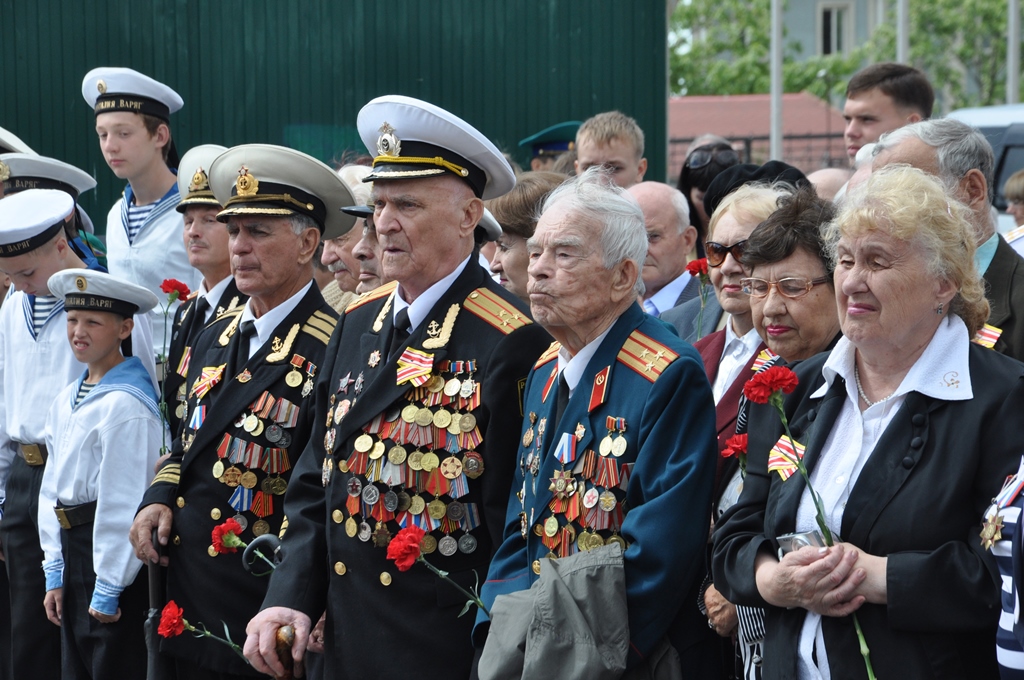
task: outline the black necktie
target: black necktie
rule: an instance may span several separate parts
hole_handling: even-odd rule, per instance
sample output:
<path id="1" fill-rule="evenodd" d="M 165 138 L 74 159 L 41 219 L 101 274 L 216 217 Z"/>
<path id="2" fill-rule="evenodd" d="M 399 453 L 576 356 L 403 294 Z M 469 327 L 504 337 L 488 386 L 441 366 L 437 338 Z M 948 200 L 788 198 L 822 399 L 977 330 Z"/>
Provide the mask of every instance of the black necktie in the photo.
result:
<path id="1" fill-rule="evenodd" d="M 254 335 L 256 330 L 254 321 L 248 320 L 240 324 L 237 336 L 238 344 L 236 348 L 235 361 L 234 369 L 236 373 L 241 371 L 242 367 L 248 362 L 249 354 L 250 338 Z"/>
<path id="2" fill-rule="evenodd" d="M 395 322 L 389 349 L 388 357 L 390 362 L 401 347 L 408 339 L 410 334 L 409 330 L 410 322 L 408 311 L 408 307 L 405 307 L 396 314 Z"/>
<path id="3" fill-rule="evenodd" d="M 567 382 L 564 376 L 564 370 L 559 373 L 558 382 L 558 389 L 556 401 L 556 408 L 554 420 L 554 427 L 557 428 L 561 418 L 566 408 L 570 394 L 570 390 Z"/>
<path id="4" fill-rule="evenodd" d="M 186 333 L 184 338 L 185 346 L 191 347 L 194 343 L 200 331 L 205 325 L 205 315 L 210 306 L 205 297 L 199 297 L 189 315 L 191 317 L 186 319 L 183 325 L 188 324 L 187 329 L 183 329 Z"/>

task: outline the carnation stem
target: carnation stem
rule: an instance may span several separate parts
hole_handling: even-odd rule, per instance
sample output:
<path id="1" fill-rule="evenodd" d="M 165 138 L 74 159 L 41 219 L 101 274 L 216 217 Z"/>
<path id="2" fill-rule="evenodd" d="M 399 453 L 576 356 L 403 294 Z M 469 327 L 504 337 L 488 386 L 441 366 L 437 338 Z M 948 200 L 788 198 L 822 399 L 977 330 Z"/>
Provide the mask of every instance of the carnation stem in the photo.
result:
<path id="1" fill-rule="evenodd" d="M 474 593 L 466 590 L 450 578 L 447 572 L 439 569 L 427 561 L 421 554 L 416 560 L 420 561 L 437 576 L 447 581 L 461 593 L 476 605 L 484 614 L 489 620 L 491 617 L 490 612 L 485 606 L 481 599 Z"/>
<path id="2" fill-rule="evenodd" d="M 706 285 L 703 281 L 700 281 L 699 292 L 701 305 L 698 313 L 697 328 L 697 340 L 701 339 L 702 335 L 702 330 L 703 314 L 706 303 L 707 296 Z"/>
<path id="3" fill-rule="evenodd" d="M 828 546 L 834 546 L 833 536 L 824 519 L 823 502 L 811 483 L 807 469 L 800 456 L 791 457 L 787 454 L 783 453 L 786 458 L 796 465 L 803 478 L 814 503 L 816 512 L 816 521 Z M 856 613 L 855 611 L 852 616 L 859 643 L 860 652 L 864 660 L 869 680 L 876 680 L 870 658 L 870 652 Z M 797 450 L 795 442 L 792 436 L 784 410 L 781 395 L 776 399 L 771 400 L 779 414 L 788 440 L 795 454 Z"/>
<path id="4" fill-rule="evenodd" d="M 247 665 L 251 665 L 249 661 L 244 655 L 239 645 L 228 639 L 220 637 L 211 633 L 204 624 L 200 623 L 201 628 L 196 627 L 187 622 L 187 620 L 183 620 L 186 629 L 193 633 L 194 637 L 207 637 L 226 645 L 230 647 Z"/>

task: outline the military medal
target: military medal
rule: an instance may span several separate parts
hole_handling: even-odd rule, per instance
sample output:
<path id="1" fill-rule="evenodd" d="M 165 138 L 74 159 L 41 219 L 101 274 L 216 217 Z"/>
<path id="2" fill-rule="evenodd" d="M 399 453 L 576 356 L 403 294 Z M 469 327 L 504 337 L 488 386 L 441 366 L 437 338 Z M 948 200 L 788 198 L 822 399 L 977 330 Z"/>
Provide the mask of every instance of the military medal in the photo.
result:
<path id="1" fill-rule="evenodd" d="M 621 536 L 616 533 L 612 533 L 614 534 L 608 538 L 605 545 L 615 544 L 619 545 L 624 552 L 627 547 L 627 543 Z"/>
<path id="2" fill-rule="evenodd" d="M 227 486 L 234 488 L 239 486 L 242 474 L 240 470 L 234 466 L 232 466 L 225 470 L 222 480 Z"/>
<path id="3" fill-rule="evenodd" d="M 395 465 L 401 465 L 407 460 L 407 451 L 402 445 L 396 445 L 389 450 L 388 455 L 388 460 Z"/>
<path id="4" fill-rule="evenodd" d="M 410 497 L 410 505 L 408 511 L 414 515 L 419 515 L 426 509 L 426 504 L 423 498 L 417 494 Z"/>
<path id="5" fill-rule="evenodd" d="M 292 441 L 291 435 L 286 431 L 281 434 L 281 438 L 277 443 L 281 449 L 287 449 L 290 445 Z"/>
<path id="6" fill-rule="evenodd" d="M 353 387 L 354 393 L 358 395 L 362 391 L 364 383 L 364 378 L 362 372 L 360 372 L 355 381 Z"/>
<path id="7" fill-rule="evenodd" d="M 360 497 L 362 492 L 363 485 L 361 481 L 358 477 L 353 477 L 348 480 L 346 488 L 349 496 L 354 497 Z"/>
<path id="8" fill-rule="evenodd" d="M 391 539 L 391 535 L 385 524 L 379 520 L 373 532 L 372 537 L 373 543 L 375 547 L 387 547 Z"/>
<path id="9" fill-rule="evenodd" d="M 361 495 L 363 502 L 369 505 L 375 505 L 381 496 L 379 490 L 375 485 L 368 483 L 363 487 Z"/>
<path id="10" fill-rule="evenodd" d="M 386 447 L 382 441 L 377 441 L 369 451 L 368 455 L 371 460 L 376 460 L 381 458 L 384 454 Z"/>
<path id="11" fill-rule="evenodd" d="M 600 494 L 596 488 L 592 487 L 586 491 L 583 497 L 583 504 L 585 508 L 590 509 L 594 508 L 598 503 Z"/>
<path id="12" fill-rule="evenodd" d="M 454 555 L 458 549 L 457 541 L 451 536 L 447 534 L 439 540 L 437 546 L 440 553 L 447 557 Z"/>
<path id="13" fill-rule="evenodd" d="M 408 455 L 407 461 L 410 468 L 415 471 L 419 471 L 423 470 L 422 461 L 423 457 L 423 453 L 417 450 Z"/>
<path id="14" fill-rule="evenodd" d="M 185 403 L 179 403 L 175 410 L 175 415 L 179 420 L 184 418 L 185 410 Z"/>
<path id="15" fill-rule="evenodd" d="M 334 466 L 334 461 L 332 455 L 327 455 L 324 459 L 322 467 L 322 483 L 325 488 L 330 481 Z"/>
<path id="16" fill-rule="evenodd" d="M 314 386 L 313 380 L 316 373 L 316 366 L 311 362 L 307 362 L 306 366 L 306 370 L 308 377 L 301 391 L 302 397 L 308 397 L 312 391 Z"/>
<path id="17" fill-rule="evenodd" d="M 530 426 L 524 434 L 522 440 L 523 447 L 529 447 L 534 439 L 534 426 L 537 417 L 535 412 L 530 412 L 529 415 Z"/>
<path id="18" fill-rule="evenodd" d="M 364 433 L 355 440 L 354 447 L 355 450 L 360 453 L 368 453 L 373 447 L 373 438 L 368 434 Z"/>
<path id="19" fill-rule="evenodd" d="M 213 474 L 214 478 L 220 479 L 224 474 L 225 466 L 222 460 L 218 460 L 213 467 Z"/>
<path id="20" fill-rule="evenodd" d="M 427 511 L 430 517 L 434 519 L 439 520 L 445 517 L 447 509 L 446 504 L 438 498 L 436 498 L 427 504 Z"/>
<path id="21" fill-rule="evenodd" d="M 557 517 L 553 515 L 551 515 L 544 521 L 543 528 L 544 535 L 550 538 L 554 537 L 558 533 L 559 527 L 559 523 Z"/>
<path id="22" fill-rule="evenodd" d="M 471 413 L 466 413 L 462 415 L 460 422 L 460 428 L 463 433 L 471 432 L 476 426 L 476 417 Z"/>
<path id="23" fill-rule="evenodd" d="M 264 432 L 264 421 L 257 419 L 257 424 L 255 428 L 252 432 L 253 436 L 258 437 Z"/>
<path id="24" fill-rule="evenodd" d="M 334 412 L 334 423 L 340 423 L 342 419 L 347 413 L 351 406 L 351 401 L 347 399 L 343 399 L 336 405 Z"/>
<path id="25" fill-rule="evenodd" d="M 361 542 L 367 542 L 371 539 L 372 535 L 372 530 L 370 526 L 366 521 L 361 521 L 358 527 L 357 536 Z"/>
<path id="26" fill-rule="evenodd" d="M 620 457 L 627 451 L 627 442 L 623 434 L 626 428 L 626 422 L 624 418 L 616 418 L 615 421 L 618 434 L 613 441 L 612 454 L 616 457 Z"/>
<path id="27" fill-rule="evenodd" d="M 280 442 L 283 431 L 280 425 L 272 424 L 267 427 L 264 434 L 267 440 L 272 443 L 276 443 Z"/>
<path id="28" fill-rule="evenodd" d="M 398 500 L 398 504 L 395 512 L 405 512 L 411 509 L 412 502 L 412 498 L 406 491 L 399 491 L 396 495 Z"/>
<path id="29" fill-rule="evenodd" d="M 421 465 L 424 472 L 430 472 L 438 468 L 440 462 L 438 456 L 431 451 L 424 454 L 421 461 Z"/>
<path id="30" fill-rule="evenodd" d="M 336 439 L 336 431 L 333 429 L 329 429 L 325 434 L 324 442 L 325 450 L 328 455 L 334 452 L 334 446 Z"/>
<path id="31" fill-rule="evenodd" d="M 270 531 L 270 527 L 268 522 L 262 519 L 260 519 L 254 523 L 252 527 L 252 531 L 254 536 L 260 536 L 266 534 Z"/>
<path id="32" fill-rule="evenodd" d="M 462 433 L 461 426 L 462 414 L 456 412 L 451 415 L 451 420 L 446 429 L 450 434 L 459 435 Z"/>
<path id="33" fill-rule="evenodd" d="M 339 385 L 338 392 L 343 394 L 347 394 L 349 386 L 354 382 L 351 378 L 351 371 L 344 376 L 344 377 L 339 380 Z"/>
<path id="34" fill-rule="evenodd" d="M 461 521 L 466 515 L 466 506 L 462 503 L 454 500 L 447 505 L 446 514 L 449 519 L 455 522 Z"/>
<path id="35" fill-rule="evenodd" d="M 248 527 L 248 521 L 245 516 L 240 513 L 237 514 L 232 518 L 238 523 L 242 531 L 245 531 Z"/>
<path id="36" fill-rule="evenodd" d="M 454 397 L 460 394 L 460 391 L 462 386 L 461 382 L 458 378 L 453 376 L 445 384 L 443 390 L 445 395 L 449 397 Z"/>
<path id="37" fill-rule="evenodd" d="M 379 364 L 381 360 L 381 352 L 375 349 L 370 355 L 368 360 L 368 364 L 371 368 L 375 368 Z"/>
<path id="38" fill-rule="evenodd" d="M 257 427 L 260 421 L 255 414 L 251 414 L 246 417 L 243 423 L 243 429 L 247 432 L 252 433 Z"/>
<path id="39" fill-rule="evenodd" d="M 403 421 L 410 424 L 415 422 L 419 409 L 415 404 L 411 403 L 402 408 L 401 417 Z"/>
<path id="40" fill-rule="evenodd" d="M 434 426 L 440 429 L 446 429 L 451 422 L 451 413 L 443 408 L 442 408 L 433 414 L 433 417 L 432 421 Z"/>
<path id="41" fill-rule="evenodd" d="M 428 391 L 433 394 L 441 392 L 445 386 L 445 380 L 440 375 L 434 374 L 426 385 Z"/>
<path id="42" fill-rule="evenodd" d="M 418 409 L 414 422 L 421 427 L 425 427 L 431 425 L 433 421 L 433 414 L 429 408 L 424 407 Z"/>
<path id="43" fill-rule="evenodd" d="M 468 554 L 472 553 L 476 550 L 478 543 L 477 539 L 473 536 L 467 533 L 462 536 L 458 541 L 458 550 L 464 554 Z"/>
<path id="44" fill-rule="evenodd" d="M 270 480 L 270 491 L 273 495 L 278 496 L 284 495 L 288 487 L 288 482 L 282 477 L 275 477 Z"/>
<path id="45" fill-rule="evenodd" d="M 241 475 L 240 480 L 240 485 L 247 489 L 254 489 L 257 483 L 257 478 L 254 472 L 253 473 L 250 469 Z"/>
<path id="46" fill-rule="evenodd" d="M 463 473 L 470 479 L 475 479 L 481 476 L 484 471 L 484 462 L 482 456 L 478 453 L 474 451 L 468 451 L 463 457 Z"/>
<path id="47" fill-rule="evenodd" d="M 292 358 L 290 362 L 293 368 L 291 370 L 286 376 L 285 381 L 288 386 L 292 388 L 298 388 L 303 382 L 302 374 L 299 369 L 302 367 L 305 362 L 305 358 L 295 354 Z"/>
<path id="48" fill-rule="evenodd" d="M 240 383 L 244 384 L 249 382 L 252 378 L 252 374 L 247 370 L 249 369 L 244 369 L 236 378 Z"/>
<path id="49" fill-rule="evenodd" d="M 395 512 L 399 505 L 399 498 L 397 493 L 392 490 L 388 490 L 383 496 L 383 504 L 385 509 L 389 512 Z"/>
<path id="50" fill-rule="evenodd" d="M 613 493 L 609 490 L 605 490 L 599 494 L 598 503 L 601 510 L 606 512 L 610 512 L 616 508 L 617 501 Z"/>
<path id="51" fill-rule="evenodd" d="M 422 554 L 431 554 L 437 550 L 438 546 L 437 540 L 429 534 L 425 534 L 421 542 L 420 546 Z"/>
<path id="52" fill-rule="evenodd" d="M 462 462 L 454 456 L 450 456 L 441 463 L 440 468 L 442 475 L 449 480 L 454 480 L 462 474 L 463 468 Z"/>

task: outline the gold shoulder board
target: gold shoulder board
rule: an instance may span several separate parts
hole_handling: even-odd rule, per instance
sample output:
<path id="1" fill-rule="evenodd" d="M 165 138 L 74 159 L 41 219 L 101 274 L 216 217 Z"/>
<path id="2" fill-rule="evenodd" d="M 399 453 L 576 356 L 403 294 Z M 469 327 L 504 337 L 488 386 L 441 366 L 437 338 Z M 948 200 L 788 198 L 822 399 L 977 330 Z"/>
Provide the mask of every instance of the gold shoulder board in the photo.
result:
<path id="1" fill-rule="evenodd" d="M 538 359 L 533 368 L 538 369 L 558 356 L 558 352 L 561 347 L 560 342 L 554 341 L 549 347 Z"/>
<path id="2" fill-rule="evenodd" d="M 664 345 L 635 329 L 626 340 L 617 356 L 618 361 L 632 369 L 653 383 L 657 378 L 679 355 Z"/>
<path id="3" fill-rule="evenodd" d="M 496 293 L 482 286 L 470 293 L 463 304 L 464 308 L 507 335 L 515 330 L 532 322 L 529 316 L 515 308 L 512 304 Z"/>
<path id="4" fill-rule="evenodd" d="M 323 312 L 317 310 L 310 316 L 302 327 L 303 332 L 314 337 L 319 340 L 324 344 L 328 344 L 330 338 L 337 324 L 337 319 Z"/>
<path id="5" fill-rule="evenodd" d="M 375 300 L 388 296 L 397 288 L 398 284 L 395 280 L 366 293 L 349 304 L 345 310 L 346 313 L 350 312 L 357 308 Z"/>

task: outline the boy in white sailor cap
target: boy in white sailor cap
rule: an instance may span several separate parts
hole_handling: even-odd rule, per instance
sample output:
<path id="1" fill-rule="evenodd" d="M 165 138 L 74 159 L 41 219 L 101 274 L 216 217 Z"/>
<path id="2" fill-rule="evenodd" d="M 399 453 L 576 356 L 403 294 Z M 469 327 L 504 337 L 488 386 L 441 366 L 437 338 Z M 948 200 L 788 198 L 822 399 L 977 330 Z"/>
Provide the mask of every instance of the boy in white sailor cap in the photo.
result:
<path id="1" fill-rule="evenodd" d="M 39 487 L 47 454 L 44 438 L 45 414 L 56 395 L 84 370 L 68 346 L 63 302 L 52 296 L 47 286 L 50 275 L 65 269 L 85 270 L 87 266 L 68 244 L 66 228 L 72 218 L 74 200 L 67 192 L 51 189 L 28 189 L 0 200 L 0 271 L 11 277 L 15 287 L 0 310 L 0 500 L 4 501 L 0 524 L 0 543 L 5 551 L 13 614 L 13 677 L 59 677 L 60 643 L 58 629 L 46 621 L 45 613 L 39 605 L 45 592 L 36 519 Z M 147 358 L 152 355 L 152 343 L 148 328 L 136 329 L 132 339 L 136 352 Z"/>
<path id="2" fill-rule="evenodd" d="M 0 198 L 29 189 L 57 189 L 68 193 L 76 202 L 75 218 L 68 233 L 70 245 L 85 262 L 94 268 L 93 260 L 105 268 L 105 246 L 92 235 L 95 230 L 92 220 L 77 202 L 80 195 L 96 187 L 96 181 L 92 176 L 76 167 L 62 161 L 32 153 L 0 153 Z"/>
<path id="3" fill-rule="evenodd" d="M 178 308 L 174 316 L 167 366 L 168 370 L 162 386 L 168 406 L 168 416 L 171 432 L 176 434 L 185 408 L 185 382 L 191 358 L 191 349 L 200 331 L 218 316 L 245 303 L 248 296 L 239 292 L 231 274 L 227 228 L 216 218 L 222 208 L 210 187 L 208 174 L 214 160 L 227 149 L 220 145 L 207 144 L 191 148 L 182 158 L 178 180 L 178 189 L 182 199 L 176 209 L 182 215 L 184 224 L 183 237 L 189 263 L 203 276 L 199 286 Z"/>
<path id="4" fill-rule="evenodd" d="M 182 98 L 168 86 L 129 68 L 93 68 L 82 81 L 82 95 L 95 112 L 95 127 L 104 158 L 115 175 L 128 183 L 123 196 L 108 213 L 106 232 L 110 273 L 151 290 L 160 297 L 160 285 L 164 279 L 176 279 L 195 289 L 199 280 L 197 273 L 189 264 L 181 237 L 179 216 L 174 210 L 180 199 L 175 173 L 178 163 L 169 125 L 170 115 L 183 107 Z M 160 357 L 167 357 L 171 322 L 158 307 L 149 314 Z M 174 302 L 172 311 L 181 303 Z"/>
<path id="5" fill-rule="evenodd" d="M 143 314 L 158 305 L 158 298 L 148 290 L 101 272 L 73 268 L 52 275 L 47 283 L 51 292 L 64 302 L 67 317 L 66 336 L 76 359 L 88 367 L 77 379 L 62 390 L 50 407 L 46 419 L 46 445 L 50 454 L 41 485 L 37 518 L 47 592 L 43 603 L 48 619 L 60 627 L 63 640 L 62 679 L 143 678 L 147 659 L 143 627 L 148 608 L 147 580 L 126 538 L 136 506 L 152 478 L 152 472 L 164 435 L 156 390 L 140 358 L 124 356 L 121 345 L 131 336 L 136 314 Z"/>
<path id="6" fill-rule="evenodd" d="M 407 668 L 422 678 L 469 678 L 473 652 L 469 639 L 472 621 L 457 614 L 466 601 L 425 568 L 399 572 L 383 550 L 405 523 L 426 526 L 429 561 L 472 587 L 474 571 L 484 575 L 504 522 L 522 421 L 518 388 L 551 338 L 531 321 L 524 304 L 496 284 L 474 256 L 480 243 L 496 237 L 495 226 L 482 223 L 483 200 L 503 195 L 515 185 L 514 173 L 498 149 L 468 122 L 427 102 L 397 95 L 372 100 L 358 114 L 358 130 L 367 147 L 376 151 L 371 175 L 373 220 L 379 239 L 383 277 L 394 281 L 349 304 L 332 338 L 309 408 L 315 408 L 312 448 L 299 462 L 288 493 L 289 530 L 283 538 L 285 558 L 271 578 L 263 610 L 249 623 L 245 652 L 256 670 L 280 675 L 283 669 L 272 649 L 277 627 L 289 622 L 299 632 L 292 658 L 303 659 L 308 631 L 326 607 L 325 676 L 336 680 L 399 676 Z M 431 425 L 429 443 L 397 416 L 415 411 Z M 418 398 L 419 393 L 438 395 L 450 384 L 447 396 Z"/>

